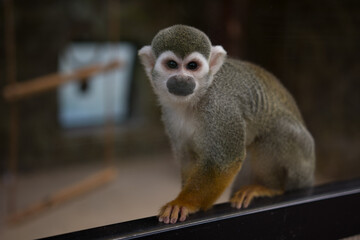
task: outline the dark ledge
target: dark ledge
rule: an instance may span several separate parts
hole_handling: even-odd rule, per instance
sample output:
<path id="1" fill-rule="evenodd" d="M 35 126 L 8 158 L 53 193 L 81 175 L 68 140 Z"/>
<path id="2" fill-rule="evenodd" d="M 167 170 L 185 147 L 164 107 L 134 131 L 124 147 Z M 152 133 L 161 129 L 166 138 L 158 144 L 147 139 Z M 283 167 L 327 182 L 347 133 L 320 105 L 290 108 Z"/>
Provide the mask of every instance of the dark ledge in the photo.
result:
<path id="1" fill-rule="evenodd" d="M 64 239 L 181 239 L 337 239 L 360 234 L 360 179 L 338 182 L 291 192 L 279 197 L 255 199 L 247 210 L 233 210 L 228 203 L 216 205 L 209 211 L 191 215 L 187 221 L 171 225 L 159 223 L 156 217 L 152 217 L 84 230 L 46 238 L 47 240 Z"/>

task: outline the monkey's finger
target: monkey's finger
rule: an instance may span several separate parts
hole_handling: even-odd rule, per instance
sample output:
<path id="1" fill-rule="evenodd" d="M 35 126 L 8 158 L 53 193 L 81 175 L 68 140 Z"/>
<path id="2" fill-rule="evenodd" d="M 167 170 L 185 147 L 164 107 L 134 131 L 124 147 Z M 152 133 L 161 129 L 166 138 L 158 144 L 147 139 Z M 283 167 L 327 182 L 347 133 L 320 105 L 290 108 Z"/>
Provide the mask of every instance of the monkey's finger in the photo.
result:
<path id="1" fill-rule="evenodd" d="M 231 207 L 235 208 L 236 206 L 236 202 L 234 198 L 233 198 L 229 201 L 231 201 Z"/>
<path id="2" fill-rule="evenodd" d="M 246 195 L 246 191 L 240 191 L 242 192 L 238 192 L 235 197 L 235 206 L 237 209 L 241 209 L 244 200 Z"/>
<path id="3" fill-rule="evenodd" d="M 237 209 L 241 209 L 243 204 L 243 199 L 244 201 L 245 194 L 242 194 L 241 197 L 241 199 L 236 202 L 236 207 Z"/>
<path id="4" fill-rule="evenodd" d="M 241 194 L 237 194 L 236 198 L 235 195 L 231 200 L 231 207 L 236 208 L 237 206 L 237 204 L 239 200 L 239 195 Z"/>
<path id="5" fill-rule="evenodd" d="M 250 192 L 246 195 L 245 201 L 244 199 L 244 205 L 243 203 L 244 208 L 247 208 L 251 202 L 252 200 L 255 196 L 255 192 L 252 191 Z"/>
<path id="6" fill-rule="evenodd" d="M 180 208 L 178 206 L 174 206 L 172 209 L 171 217 L 170 219 L 170 223 L 172 224 L 176 223 L 178 219 L 179 213 Z"/>
<path id="7" fill-rule="evenodd" d="M 185 221 L 188 215 L 188 209 L 185 207 L 181 207 L 180 217 L 179 221 L 183 222 L 184 221 Z"/>
<path id="8" fill-rule="evenodd" d="M 172 206 L 166 206 L 161 212 L 159 218 L 159 222 L 169 223 L 170 220 L 169 219 L 170 213 L 171 215 Z"/>

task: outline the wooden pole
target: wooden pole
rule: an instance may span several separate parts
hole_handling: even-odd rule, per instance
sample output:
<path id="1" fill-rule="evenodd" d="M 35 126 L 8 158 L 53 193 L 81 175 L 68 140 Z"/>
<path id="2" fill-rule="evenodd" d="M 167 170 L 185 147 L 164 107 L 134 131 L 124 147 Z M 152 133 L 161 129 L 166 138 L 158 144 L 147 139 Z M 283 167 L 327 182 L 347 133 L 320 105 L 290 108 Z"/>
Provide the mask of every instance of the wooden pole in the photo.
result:
<path id="1" fill-rule="evenodd" d="M 8 215 L 17 210 L 16 209 L 16 194 L 17 182 L 16 177 L 17 173 L 18 153 L 18 149 L 19 119 L 19 107 L 17 103 L 10 104 L 9 125 L 9 147 L 7 169 L 7 178 L 8 182 L 7 189 L 7 197 L 6 201 Z M 6 80 L 8 84 L 16 84 L 16 47 L 15 28 L 14 9 L 14 5 L 13 0 L 4 0 L 4 43 L 5 47 L 6 69 Z"/>
<path id="2" fill-rule="evenodd" d="M 104 158 L 105 164 L 110 166 L 114 164 L 115 154 L 115 122 L 113 114 L 113 109 L 114 103 L 111 98 L 105 98 L 105 111 L 106 117 L 104 137 Z M 109 41 L 115 43 L 119 41 L 119 30 L 120 26 L 119 25 L 120 21 L 116 15 L 120 7 L 119 1 L 111 0 L 107 0 L 107 13 L 108 17 L 107 21 L 108 27 L 108 37 Z M 112 84 L 106 84 L 104 89 L 107 91 L 106 97 L 109 93 L 113 92 L 113 88 Z"/>
<path id="3" fill-rule="evenodd" d="M 9 85 L 16 82 L 16 49 L 15 40 L 16 42 L 15 35 L 15 26 L 14 13 L 13 0 L 4 0 L 4 36 L 6 64 L 6 79 Z"/>
<path id="4" fill-rule="evenodd" d="M 80 182 L 63 189 L 62 189 L 55 193 L 50 195 L 46 198 L 28 207 L 23 210 L 11 215 L 8 219 L 8 223 L 12 224 L 16 224 L 22 221 L 51 207 L 56 206 L 76 197 L 77 197 L 97 188 L 98 188 L 111 181 L 114 180 L 117 175 L 117 170 L 114 168 L 108 168 L 92 175 Z"/>
<path id="5" fill-rule="evenodd" d="M 70 73 L 58 73 L 47 75 L 42 77 L 36 78 L 19 83 L 14 83 L 7 85 L 4 89 L 3 94 L 6 100 L 11 101 L 16 101 L 21 99 L 27 97 L 44 92 L 57 87 L 72 80 L 85 81 L 90 77 L 105 71 L 107 71 L 118 68 L 122 65 L 119 61 L 115 60 L 104 65 L 98 64 L 82 68 L 77 70 Z"/>

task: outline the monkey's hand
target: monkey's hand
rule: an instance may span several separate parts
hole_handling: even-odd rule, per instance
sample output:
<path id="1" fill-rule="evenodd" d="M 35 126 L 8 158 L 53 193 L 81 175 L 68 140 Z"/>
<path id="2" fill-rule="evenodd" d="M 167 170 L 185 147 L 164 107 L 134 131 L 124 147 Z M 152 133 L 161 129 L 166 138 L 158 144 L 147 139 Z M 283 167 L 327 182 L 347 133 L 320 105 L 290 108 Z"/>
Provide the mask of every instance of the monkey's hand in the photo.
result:
<path id="1" fill-rule="evenodd" d="M 169 223 L 173 224 L 177 222 L 178 220 L 182 222 L 183 221 L 185 221 L 188 215 L 188 214 L 197 212 L 198 208 L 185 203 L 178 199 L 174 199 L 176 200 L 171 201 L 161 208 L 159 215 L 159 222 L 163 222 L 167 224 Z"/>
<path id="2" fill-rule="evenodd" d="M 241 207 L 247 208 L 253 199 L 253 198 L 258 197 L 270 197 L 283 194 L 283 190 L 271 189 L 261 185 L 249 185 L 243 187 L 234 194 L 230 201 L 231 202 L 231 206 L 238 209 L 243 208 Z"/>

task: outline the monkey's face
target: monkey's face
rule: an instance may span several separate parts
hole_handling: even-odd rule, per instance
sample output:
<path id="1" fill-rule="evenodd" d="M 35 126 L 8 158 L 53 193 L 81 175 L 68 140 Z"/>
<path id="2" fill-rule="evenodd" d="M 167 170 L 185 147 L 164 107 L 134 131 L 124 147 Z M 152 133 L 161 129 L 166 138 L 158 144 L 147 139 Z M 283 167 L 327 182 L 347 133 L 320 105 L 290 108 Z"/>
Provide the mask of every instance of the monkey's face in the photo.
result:
<path id="1" fill-rule="evenodd" d="M 182 59 L 176 55 L 171 51 L 166 51 L 161 54 L 156 61 L 152 74 L 152 79 L 154 86 L 159 94 L 166 95 L 171 99 L 179 101 L 191 98 L 199 89 L 205 87 L 209 80 L 209 65 L 207 60 L 200 53 L 194 52 Z"/>
<path id="2" fill-rule="evenodd" d="M 226 53 L 224 49 L 220 46 L 212 47 L 209 59 L 206 59 L 203 55 L 198 52 L 193 52 L 182 58 L 177 55 L 172 51 L 169 50 L 162 53 L 156 58 L 150 46 L 145 46 L 138 52 L 147 74 L 156 93 L 163 102 L 175 101 L 176 102 L 191 102 L 205 92 L 206 90 L 211 84 L 214 75 L 220 68 L 223 63 Z"/>

